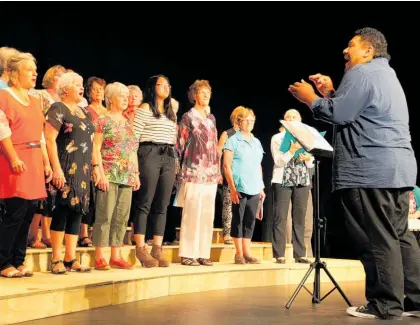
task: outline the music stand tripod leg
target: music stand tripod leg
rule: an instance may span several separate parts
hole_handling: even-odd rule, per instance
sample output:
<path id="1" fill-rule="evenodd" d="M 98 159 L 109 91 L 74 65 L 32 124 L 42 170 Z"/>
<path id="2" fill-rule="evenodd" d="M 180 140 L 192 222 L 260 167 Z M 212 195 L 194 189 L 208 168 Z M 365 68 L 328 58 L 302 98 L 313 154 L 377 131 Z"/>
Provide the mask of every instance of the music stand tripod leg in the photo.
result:
<path id="1" fill-rule="evenodd" d="M 294 300 L 302 288 L 304 287 L 305 283 L 309 277 L 314 268 L 314 264 L 316 263 L 312 263 L 310 266 L 310 267 L 305 275 L 302 279 L 298 286 L 295 290 L 292 296 L 287 303 L 285 307 L 288 309 L 289 309 Z"/>
<path id="2" fill-rule="evenodd" d="M 315 169 L 314 180 L 314 212 L 315 210 L 314 219 L 315 231 L 314 235 L 315 243 L 315 261 L 311 264 L 309 269 L 301 281 L 299 285 L 288 302 L 285 307 L 289 309 L 294 300 L 302 288 L 303 287 L 309 292 L 304 285 L 311 272 L 315 269 L 314 286 L 314 291 L 312 294 L 312 303 L 319 303 L 330 294 L 333 290 L 337 289 L 348 305 L 351 306 L 350 302 L 327 268 L 326 263 L 320 260 L 320 246 L 321 228 L 323 228 L 324 220 L 320 217 L 319 204 L 319 160 L 314 156 Z M 334 285 L 334 288 L 322 298 L 320 298 L 321 287 L 320 284 L 320 272 L 321 268 L 324 270 Z"/>

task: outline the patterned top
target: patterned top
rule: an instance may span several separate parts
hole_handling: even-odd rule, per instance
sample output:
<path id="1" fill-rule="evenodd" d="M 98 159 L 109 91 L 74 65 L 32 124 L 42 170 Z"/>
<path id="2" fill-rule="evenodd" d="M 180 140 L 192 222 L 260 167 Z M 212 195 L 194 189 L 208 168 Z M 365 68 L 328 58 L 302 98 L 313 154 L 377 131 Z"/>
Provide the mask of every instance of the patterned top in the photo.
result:
<path id="1" fill-rule="evenodd" d="M 76 115 L 62 102 L 53 103 L 47 113 L 47 120 L 59 133 L 56 140 L 59 160 L 66 179 L 65 187 L 58 191 L 53 185 L 54 191 L 51 193 L 54 197 L 52 209 L 57 205 L 66 205 L 78 212 L 85 214 L 89 212 L 91 169 L 92 149 L 94 132 L 94 128 L 88 110 L 81 108 L 86 117 Z"/>
<path id="2" fill-rule="evenodd" d="M 212 184 L 217 183 L 220 174 L 217 133 L 215 117 L 211 114 L 204 118 L 193 108 L 184 114 L 180 123 L 178 132 L 179 132 L 177 144 L 177 148 L 181 163 L 181 177 L 183 181 L 188 182 L 206 184 Z"/>
<path id="3" fill-rule="evenodd" d="M 39 90 L 33 89 L 31 89 L 30 92 L 32 95 L 40 99 L 43 113 L 46 114 L 51 105 L 55 102 L 55 101 L 50 94 L 46 89 Z"/>
<path id="4" fill-rule="evenodd" d="M 286 187 L 305 186 L 310 186 L 310 179 L 308 170 L 306 164 L 302 162 L 298 162 L 296 158 L 293 157 L 287 164 L 284 169 L 282 186 Z"/>
<path id="5" fill-rule="evenodd" d="M 105 175 L 111 183 L 126 185 L 135 186 L 135 172 L 138 170 L 137 165 L 137 152 L 139 145 L 138 138 L 135 136 L 134 131 L 129 121 L 125 120 L 124 124 L 116 122 L 106 115 L 96 119 L 94 123 L 95 131 L 103 134 L 103 141 L 101 149 L 101 153 Z"/>
<path id="6" fill-rule="evenodd" d="M 176 140 L 176 123 L 169 119 L 163 114 L 158 118 L 155 117 L 152 112 L 148 109 L 141 108 L 136 111 L 133 124 L 135 132 L 140 142 L 150 142 L 162 144 L 174 144 Z"/>

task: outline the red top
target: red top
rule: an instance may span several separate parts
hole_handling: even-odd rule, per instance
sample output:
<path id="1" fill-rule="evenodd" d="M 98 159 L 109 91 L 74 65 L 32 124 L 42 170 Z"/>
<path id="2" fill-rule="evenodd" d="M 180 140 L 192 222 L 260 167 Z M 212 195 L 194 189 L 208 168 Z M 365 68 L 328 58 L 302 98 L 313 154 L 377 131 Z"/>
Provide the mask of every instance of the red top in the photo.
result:
<path id="1" fill-rule="evenodd" d="M 90 113 L 92 122 L 95 122 L 96 120 L 99 116 L 93 108 L 89 106 L 86 107 L 86 108 L 88 111 Z"/>
<path id="2" fill-rule="evenodd" d="M 30 103 L 26 106 L 19 101 L 6 89 L 0 91 L 0 109 L 6 114 L 12 134 L 11 139 L 15 150 L 20 160 L 24 162 L 26 169 L 22 174 L 15 174 L 12 169 L 9 161 L 5 154 L 0 150 L 0 199 L 18 197 L 29 200 L 46 198 L 44 168 L 41 148 L 30 148 L 26 143 L 37 143 L 41 140 L 45 119 L 42 113 L 41 101 L 29 94 Z"/>

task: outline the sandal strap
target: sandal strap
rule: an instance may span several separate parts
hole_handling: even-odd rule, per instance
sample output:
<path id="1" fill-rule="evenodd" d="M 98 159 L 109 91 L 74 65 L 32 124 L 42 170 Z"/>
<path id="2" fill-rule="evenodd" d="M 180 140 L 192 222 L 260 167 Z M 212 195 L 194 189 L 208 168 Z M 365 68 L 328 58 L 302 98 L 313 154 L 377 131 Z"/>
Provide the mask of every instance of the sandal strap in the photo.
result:
<path id="1" fill-rule="evenodd" d="M 72 268 L 73 264 L 78 261 L 76 260 L 78 259 L 74 259 L 70 261 L 63 261 L 64 266 L 67 268 Z"/>
<path id="2" fill-rule="evenodd" d="M 92 243 L 89 237 L 83 237 L 78 240 L 78 246 L 83 247 L 92 247 Z M 86 242 L 85 241 L 86 239 L 90 241 Z"/>
<path id="3" fill-rule="evenodd" d="M 20 271 L 15 268 L 5 274 L 3 273 L 1 274 L 3 277 L 10 278 L 22 277 L 23 275 Z M 14 266 L 11 266 L 7 267 L 0 271 L 2 272 L 7 269 L 12 267 Z"/>
<path id="4" fill-rule="evenodd" d="M 184 265 L 188 265 L 188 266 L 192 265 L 196 265 L 197 261 L 195 259 L 191 258 L 183 258 L 182 263 Z"/>
<path id="5" fill-rule="evenodd" d="M 81 265 L 80 266 L 76 268 L 73 266 L 76 262 L 80 264 L 80 262 L 76 260 L 78 259 L 74 259 L 72 260 L 67 262 L 65 261 L 63 262 L 65 267 L 69 269 L 73 270 L 77 272 L 89 272 L 93 269 L 90 267 L 85 267 Z"/>
<path id="6" fill-rule="evenodd" d="M 205 265 L 209 265 L 209 266 L 213 265 L 213 261 L 212 263 L 210 259 L 200 258 L 199 257 L 198 261 L 200 264 Z"/>
<path id="7" fill-rule="evenodd" d="M 51 261 L 51 266 L 54 267 L 56 265 L 60 263 L 64 263 L 63 262 L 62 260 L 57 260 L 59 261 Z"/>

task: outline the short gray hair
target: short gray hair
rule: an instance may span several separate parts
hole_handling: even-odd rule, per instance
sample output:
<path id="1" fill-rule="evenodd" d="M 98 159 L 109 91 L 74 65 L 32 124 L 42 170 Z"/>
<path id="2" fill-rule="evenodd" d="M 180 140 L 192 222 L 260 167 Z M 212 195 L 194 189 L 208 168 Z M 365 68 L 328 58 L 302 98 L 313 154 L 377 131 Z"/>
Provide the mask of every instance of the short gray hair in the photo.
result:
<path id="1" fill-rule="evenodd" d="M 284 117 L 285 118 L 288 113 L 292 113 L 292 112 L 299 116 L 301 120 L 302 120 L 302 119 L 301 115 L 299 111 L 295 109 L 289 109 L 285 112 Z"/>
<path id="2" fill-rule="evenodd" d="M 9 47 L 0 47 L 0 77 L 7 69 L 7 61 L 9 58 L 10 57 L 16 55 L 20 53 L 17 49 Z"/>
<path id="3" fill-rule="evenodd" d="M 58 81 L 57 86 L 57 92 L 60 98 L 63 98 L 65 94 L 65 89 L 71 87 L 74 83 L 75 80 L 80 78 L 83 83 L 83 78 L 78 74 L 74 72 L 67 72 L 62 75 Z"/>
<path id="4" fill-rule="evenodd" d="M 111 105 L 111 99 L 115 96 L 122 92 L 127 91 L 125 92 L 129 93 L 129 88 L 123 84 L 119 82 L 115 82 L 107 85 L 105 89 L 105 104 L 107 109 L 109 109 Z"/>
<path id="5" fill-rule="evenodd" d="M 137 91 L 141 93 L 142 93 L 142 91 L 139 86 L 135 85 L 130 85 L 128 86 L 127 86 L 130 91 Z"/>

